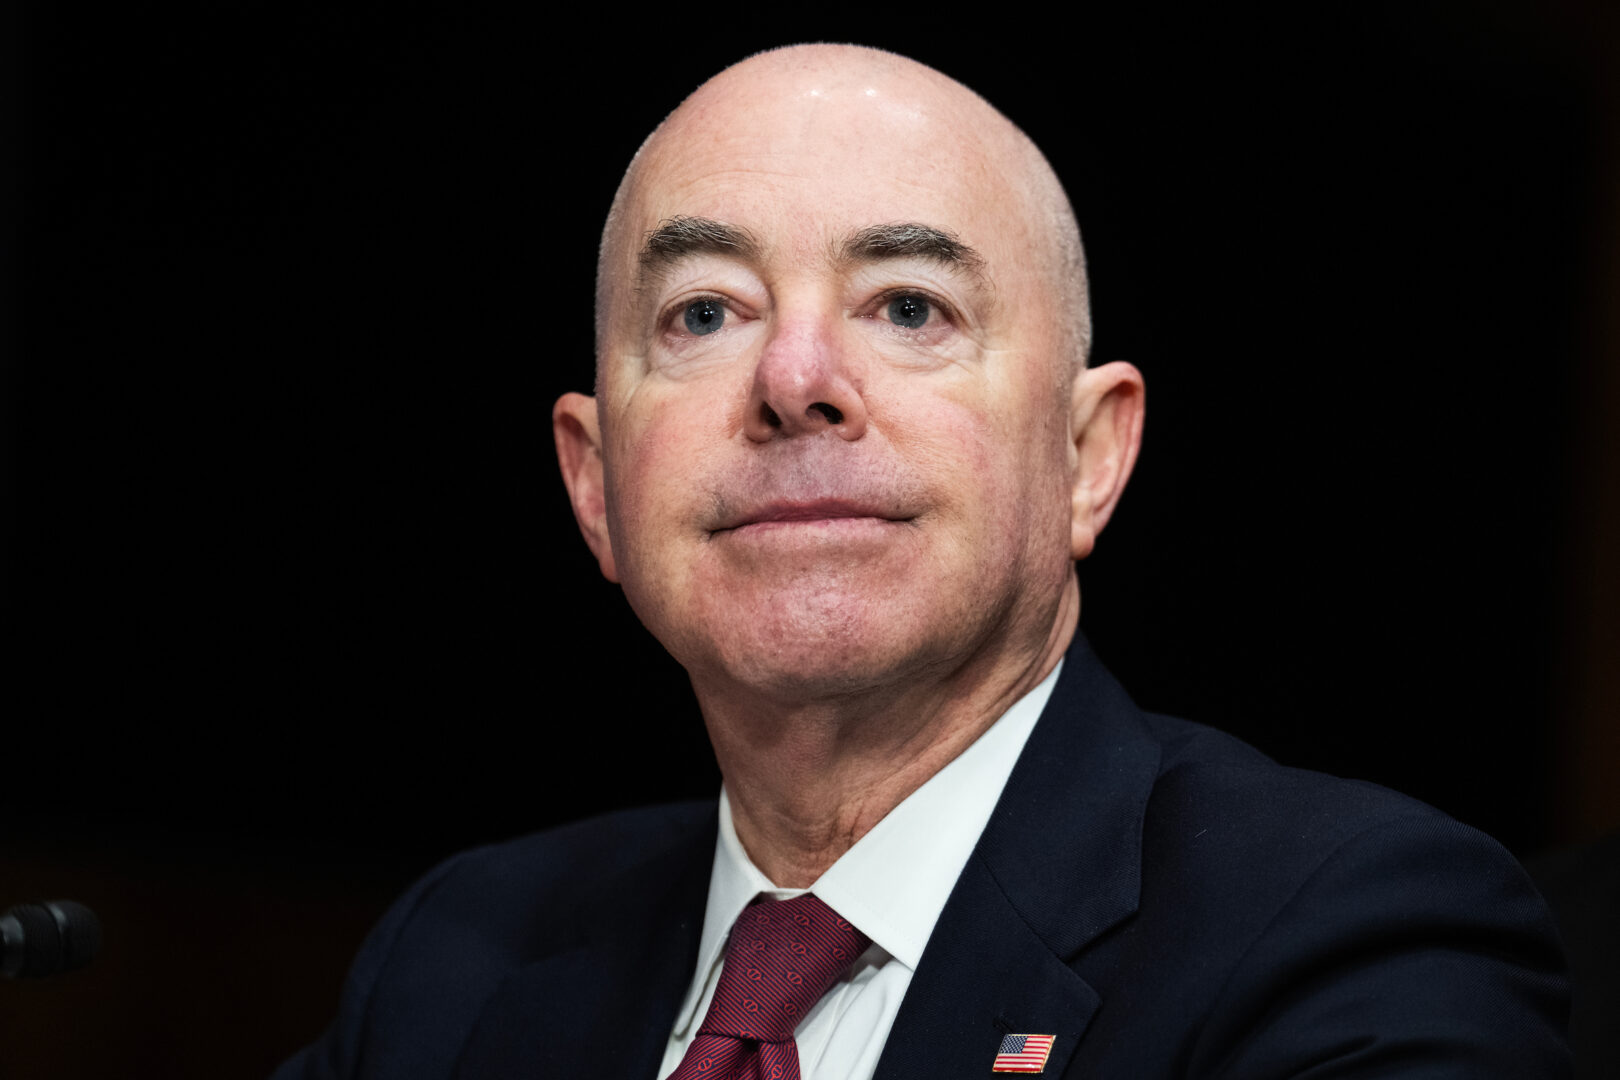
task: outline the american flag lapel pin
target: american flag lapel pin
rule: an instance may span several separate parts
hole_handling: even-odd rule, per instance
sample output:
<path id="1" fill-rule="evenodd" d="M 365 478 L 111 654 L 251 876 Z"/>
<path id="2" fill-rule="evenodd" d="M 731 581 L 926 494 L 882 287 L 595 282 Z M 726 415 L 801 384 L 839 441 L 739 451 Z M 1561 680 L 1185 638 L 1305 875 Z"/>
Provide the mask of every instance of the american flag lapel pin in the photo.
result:
<path id="1" fill-rule="evenodd" d="M 1005 1036 L 993 1063 L 992 1072 L 1017 1073 L 1039 1073 L 1043 1071 L 1054 1041 L 1055 1035 L 1021 1034 L 1010 1034 Z"/>

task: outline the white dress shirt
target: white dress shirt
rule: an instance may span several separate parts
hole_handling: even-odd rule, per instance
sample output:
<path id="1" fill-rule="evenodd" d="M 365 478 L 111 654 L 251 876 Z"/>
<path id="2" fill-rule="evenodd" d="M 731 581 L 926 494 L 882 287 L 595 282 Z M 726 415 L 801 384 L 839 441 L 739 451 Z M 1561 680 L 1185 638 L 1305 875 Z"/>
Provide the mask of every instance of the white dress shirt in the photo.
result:
<path id="1" fill-rule="evenodd" d="M 873 941 L 844 979 L 834 985 L 804 1017 L 795 1034 L 803 1080 L 869 1080 L 930 935 L 1057 680 L 1061 663 L 1050 675 L 1003 714 L 981 737 L 898 805 L 830 867 L 809 889 L 779 889 L 752 863 L 736 835 L 727 795 L 720 792 L 718 835 L 695 973 L 671 1034 L 658 1076 L 666 1077 L 677 1068 L 706 1015 L 717 985 L 731 925 L 757 895 L 784 900 L 810 891 Z"/>

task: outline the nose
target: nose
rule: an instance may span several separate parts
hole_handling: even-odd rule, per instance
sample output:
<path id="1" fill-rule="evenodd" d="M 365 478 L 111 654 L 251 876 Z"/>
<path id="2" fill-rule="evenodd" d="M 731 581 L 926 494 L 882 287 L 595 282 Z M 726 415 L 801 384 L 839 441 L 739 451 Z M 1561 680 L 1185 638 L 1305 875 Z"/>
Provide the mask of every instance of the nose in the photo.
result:
<path id="1" fill-rule="evenodd" d="M 849 345 L 841 339 L 837 326 L 821 319 L 805 318 L 773 328 L 755 367 L 744 427 L 749 439 L 760 442 L 829 431 L 850 442 L 863 437 L 868 419 L 859 372 L 855 370 Z"/>

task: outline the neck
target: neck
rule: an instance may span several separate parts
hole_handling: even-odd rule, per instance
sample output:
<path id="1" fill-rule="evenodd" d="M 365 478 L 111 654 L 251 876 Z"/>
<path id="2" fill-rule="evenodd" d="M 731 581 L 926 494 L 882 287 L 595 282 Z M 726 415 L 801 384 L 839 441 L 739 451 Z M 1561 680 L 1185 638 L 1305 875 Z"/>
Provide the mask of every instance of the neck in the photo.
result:
<path id="1" fill-rule="evenodd" d="M 752 861 L 776 886 L 806 888 L 897 805 L 974 742 L 1017 700 L 1034 688 L 1055 668 L 1075 634 L 1079 609 L 1078 583 L 1072 571 L 1044 637 L 1018 645 L 1004 644 L 968 658 L 941 680 L 938 669 L 857 695 L 837 694 L 818 700 L 778 701 L 694 683 L 725 782 L 737 834 Z"/>

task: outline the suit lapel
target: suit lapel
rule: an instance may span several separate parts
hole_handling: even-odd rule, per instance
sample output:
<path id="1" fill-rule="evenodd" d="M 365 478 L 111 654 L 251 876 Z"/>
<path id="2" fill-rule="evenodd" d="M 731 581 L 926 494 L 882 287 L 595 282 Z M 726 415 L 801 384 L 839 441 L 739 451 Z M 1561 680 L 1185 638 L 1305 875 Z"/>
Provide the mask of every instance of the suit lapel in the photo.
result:
<path id="1" fill-rule="evenodd" d="M 971 859 L 936 927 L 910 986 L 875 1073 L 875 1080 L 912 1080 L 988 1073 L 1004 1035 L 1012 1033 L 1057 1035 L 1047 1072 L 1055 1075 L 1076 1046 L 1099 1002 L 1096 993 L 1064 964 L 1026 924 L 977 856 Z"/>
<path id="2" fill-rule="evenodd" d="M 577 912 L 582 928 L 572 946 L 553 952 L 520 968 L 504 982 L 480 1017 L 457 1069 L 459 1077 L 557 1076 L 654 1077 L 695 966 L 717 828 L 713 816 L 695 838 L 658 853 L 631 877 L 618 879 L 583 896 Z"/>
<path id="3" fill-rule="evenodd" d="M 942 913 L 907 992 L 875 1074 L 875 1080 L 909 1080 L 988 1072 L 1005 1033 L 1057 1035 L 1044 1075 L 1060 1076 L 1101 1001 L 1096 992 L 1070 968 L 1070 960 L 1094 939 L 1134 914 L 1139 900 L 1142 821 L 1161 755 L 1134 705 L 1078 636 L 1056 687 L 1011 776 L 986 829 Z"/>

